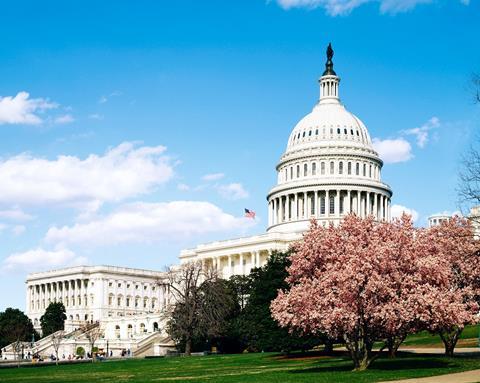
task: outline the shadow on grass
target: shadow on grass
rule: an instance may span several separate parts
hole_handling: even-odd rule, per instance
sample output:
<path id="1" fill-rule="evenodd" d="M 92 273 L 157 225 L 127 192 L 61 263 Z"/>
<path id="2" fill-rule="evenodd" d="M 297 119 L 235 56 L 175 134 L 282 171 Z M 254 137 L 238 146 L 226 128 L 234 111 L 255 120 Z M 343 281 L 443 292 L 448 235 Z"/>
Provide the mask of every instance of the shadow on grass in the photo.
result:
<path id="1" fill-rule="evenodd" d="M 413 357 L 410 355 L 399 357 L 392 359 L 378 359 L 372 363 L 368 370 L 369 371 L 396 371 L 419 370 L 428 370 L 435 369 L 440 370 L 452 367 L 452 361 L 438 356 L 420 357 Z M 333 364 L 327 360 L 324 362 L 319 361 L 319 365 L 308 368 L 289 371 L 291 373 L 297 374 L 308 373 L 319 373 L 342 372 L 351 372 L 353 369 L 353 363 L 349 358 L 345 358 L 345 354 L 343 354 L 344 359 Z"/>

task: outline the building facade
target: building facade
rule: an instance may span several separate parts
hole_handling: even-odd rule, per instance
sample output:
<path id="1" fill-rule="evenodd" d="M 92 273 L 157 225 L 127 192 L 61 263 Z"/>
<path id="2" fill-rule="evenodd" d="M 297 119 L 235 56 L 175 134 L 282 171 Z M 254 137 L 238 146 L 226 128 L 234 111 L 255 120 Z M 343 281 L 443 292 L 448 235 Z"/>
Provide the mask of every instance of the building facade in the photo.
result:
<path id="1" fill-rule="evenodd" d="M 362 217 L 373 215 L 377 221 L 390 220 L 390 202 L 393 190 L 381 180 L 382 161 L 373 147 L 367 128 L 358 117 L 346 110 L 339 97 L 340 80 L 333 68 L 333 51 L 329 45 L 325 70 L 319 81 L 319 98 L 314 107 L 293 129 L 288 140 L 286 150 L 276 166 L 277 182 L 268 193 L 268 227 L 265 234 L 202 244 L 194 248 L 180 251 L 180 263 L 200 261 L 205 265 L 216 269 L 222 277 L 227 278 L 233 275 L 246 275 L 254 268 L 264 265 L 272 251 L 286 251 L 292 243 L 302 238 L 302 234 L 309 228 L 311 220 L 316 219 L 321 225 L 338 224 L 346 214 L 353 212 Z M 163 281 L 167 276 L 162 272 L 107 266 L 82 266 L 32 274 L 28 275 L 26 300 L 27 314 L 31 319 L 36 329 L 40 328 L 40 318 L 50 302 L 61 302 L 66 306 L 67 320 L 67 329 L 73 331 L 88 322 L 100 323 L 104 330 L 104 341 L 117 343 L 117 349 L 127 344 L 139 351 L 145 349 L 155 340 L 158 347 L 167 347 L 168 343 L 156 336 L 163 333 L 165 321 L 164 313 L 170 302 L 169 292 Z"/>

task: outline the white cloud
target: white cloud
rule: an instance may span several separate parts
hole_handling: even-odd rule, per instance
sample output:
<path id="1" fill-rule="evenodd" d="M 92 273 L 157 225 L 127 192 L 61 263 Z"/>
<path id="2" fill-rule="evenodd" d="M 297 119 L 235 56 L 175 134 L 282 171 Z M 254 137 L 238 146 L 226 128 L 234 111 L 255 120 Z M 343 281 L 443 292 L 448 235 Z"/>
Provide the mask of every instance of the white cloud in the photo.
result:
<path id="1" fill-rule="evenodd" d="M 440 127 L 440 120 L 436 117 L 432 117 L 425 123 L 420 127 L 409 129 L 402 132 L 405 134 L 410 135 L 414 135 L 416 139 L 417 144 L 420 148 L 424 148 L 427 143 L 429 139 L 429 131 L 436 128 Z"/>
<path id="2" fill-rule="evenodd" d="M 48 269 L 58 267 L 86 264 L 88 260 L 84 257 L 80 257 L 70 250 L 66 249 L 47 250 L 40 248 L 25 251 L 25 252 L 12 254 L 3 261 L 2 270 L 4 271 L 17 270 L 23 270 L 28 272 Z"/>
<path id="3" fill-rule="evenodd" d="M 249 197 L 249 193 L 246 191 L 241 183 L 230 183 L 230 184 L 218 186 L 218 190 L 221 196 L 227 199 L 233 200 L 244 199 Z"/>
<path id="4" fill-rule="evenodd" d="M 75 121 L 72 115 L 70 114 L 64 114 L 66 115 L 62 115 L 55 118 L 54 121 L 55 124 L 66 124 L 71 123 Z"/>
<path id="5" fill-rule="evenodd" d="M 140 202 L 123 205 L 113 212 L 103 217 L 98 217 L 87 223 L 77 223 L 73 226 L 53 227 L 49 229 L 45 237 L 45 242 L 54 244 L 107 245 L 126 243 L 146 243 L 165 240 L 184 239 L 197 235 L 218 232 L 225 232 L 243 230 L 253 225 L 252 221 L 242 217 L 235 217 L 224 212 L 218 207 L 208 202 L 196 201 L 175 201 L 166 203 L 150 203 Z"/>
<path id="6" fill-rule="evenodd" d="M 412 9 L 419 4 L 427 4 L 433 2 L 433 0 L 275 0 L 282 8 L 287 10 L 293 8 L 305 8 L 309 9 L 320 8 L 324 8 L 329 15 L 333 16 L 349 14 L 354 9 L 359 7 L 364 4 L 375 2 L 380 4 L 380 9 L 381 13 L 393 13 L 404 12 Z M 464 3 L 469 0 L 459 0 Z"/>
<path id="7" fill-rule="evenodd" d="M 107 95 L 103 95 L 99 98 L 98 103 L 103 104 L 107 102 L 110 98 L 115 97 L 121 96 L 123 93 L 119 91 L 115 91 Z"/>
<path id="8" fill-rule="evenodd" d="M 223 173 L 210 173 L 212 174 L 207 174 L 203 176 L 202 175 L 202 180 L 207 181 L 216 181 L 221 179 L 224 178 L 225 174 Z"/>
<path id="9" fill-rule="evenodd" d="M 413 156 L 411 150 L 412 150 L 411 146 L 409 142 L 402 138 L 381 140 L 382 139 L 374 138 L 373 141 L 373 145 L 375 149 L 378 153 L 381 159 L 386 163 L 393 163 L 404 162 L 410 160 Z"/>
<path id="10" fill-rule="evenodd" d="M 35 157 L 28 154 L 22 154 L 0 161 L 0 202 L 18 205 L 42 205 L 49 203 L 64 204 L 81 207 L 108 201 L 115 202 L 149 192 L 159 185 L 169 181 L 173 175 L 173 168 L 168 157 L 164 155 L 166 148 L 162 146 L 151 147 L 147 146 L 139 147 L 133 143 L 125 142 L 109 150 L 103 155 L 92 154 L 84 159 L 74 156 L 60 156 L 53 160 Z"/>
<path id="11" fill-rule="evenodd" d="M 26 229 L 27 228 L 23 225 L 16 225 L 11 228 L 12 233 L 16 236 L 18 236 L 24 233 Z"/>
<path id="12" fill-rule="evenodd" d="M 19 124 L 36 125 L 40 124 L 44 121 L 39 115 L 48 110 L 57 108 L 58 104 L 51 102 L 47 99 L 41 98 L 31 99 L 29 93 L 23 91 L 18 93 L 16 96 L 12 97 L 13 96 L 0 97 L 0 125 L 5 124 Z"/>
<path id="13" fill-rule="evenodd" d="M 103 120 L 104 118 L 104 116 L 100 114 L 96 113 L 93 113 L 88 115 L 88 118 L 94 120 Z"/>
<path id="14" fill-rule="evenodd" d="M 400 205 L 396 204 L 395 204 L 391 206 L 391 214 L 392 218 L 400 218 L 404 212 L 409 215 L 411 215 L 413 222 L 417 222 L 419 215 L 417 211 L 413 209 Z"/>
<path id="15" fill-rule="evenodd" d="M 189 185 L 183 183 L 179 183 L 177 186 L 178 190 L 182 191 L 186 191 L 190 190 L 190 189 Z"/>
<path id="16" fill-rule="evenodd" d="M 18 208 L 11 208 L 13 209 L 4 210 L 0 210 L 0 218 L 9 219 L 7 220 L 16 221 L 20 221 L 20 222 L 33 220 L 35 218 L 31 215 L 26 213 L 20 209 Z"/>

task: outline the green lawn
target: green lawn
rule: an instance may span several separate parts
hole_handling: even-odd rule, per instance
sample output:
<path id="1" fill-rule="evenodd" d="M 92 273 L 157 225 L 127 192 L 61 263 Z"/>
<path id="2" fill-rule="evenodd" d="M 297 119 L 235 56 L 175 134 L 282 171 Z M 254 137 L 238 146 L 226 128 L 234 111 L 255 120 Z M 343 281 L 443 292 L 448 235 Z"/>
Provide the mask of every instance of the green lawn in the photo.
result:
<path id="1" fill-rule="evenodd" d="M 0 369 L 0 383 L 14 382 L 31 383 L 60 382 L 197 382 L 270 382 L 281 383 L 322 382 L 348 383 L 357 382 L 376 382 L 384 380 L 435 375 L 480 368 L 480 357 L 458 357 L 450 359 L 439 356 L 419 356 L 404 354 L 393 360 L 385 359 L 378 359 L 370 370 L 360 373 L 351 373 L 352 363 L 340 353 L 333 357 L 311 356 L 283 357 L 277 354 L 266 354 L 225 355 L 204 357 L 147 359 L 101 362 L 90 364 L 67 365 L 32 368 L 17 368 Z"/>
<path id="2" fill-rule="evenodd" d="M 416 346 L 443 347 L 443 343 L 438 335 L 432 335 L 425 331 L 423 331 L 416 334 L 410 335 L 407 338 L 403 343 L 402 346 Z M 468 347 L 473 347 L 478 346 L 478 338 L 480 329 L 480 325 L 472 325 L 470 326 L 466 326 L 461 335 L 457 344 L 457 348 Z"/>

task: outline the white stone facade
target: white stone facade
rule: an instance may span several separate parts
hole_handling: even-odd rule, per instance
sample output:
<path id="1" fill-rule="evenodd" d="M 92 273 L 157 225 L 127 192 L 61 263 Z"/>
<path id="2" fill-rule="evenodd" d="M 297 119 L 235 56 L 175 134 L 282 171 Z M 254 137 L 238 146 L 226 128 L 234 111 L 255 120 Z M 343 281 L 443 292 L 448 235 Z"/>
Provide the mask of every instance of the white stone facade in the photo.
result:
<path id="1" fill-rule="evenodd" d="M 40 330 L 40 319 L 50 302 L 62 302 L 66 309 L 67 320 L 66 324 L 67 330 L 78 327 L 87 322 L 103 321 L 107 318 L 118 317 L 126 317 L 160 312 L 165 309 L 169 302 L 169 295 L 166 287 L 162 282 L 165 275 L 164 272 L 108 266 L 81 266 L 31 274 L 27 278 L 26 312 L 37 330 Z"/>

